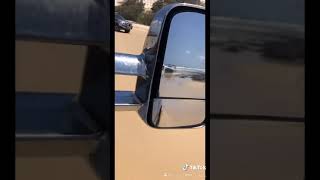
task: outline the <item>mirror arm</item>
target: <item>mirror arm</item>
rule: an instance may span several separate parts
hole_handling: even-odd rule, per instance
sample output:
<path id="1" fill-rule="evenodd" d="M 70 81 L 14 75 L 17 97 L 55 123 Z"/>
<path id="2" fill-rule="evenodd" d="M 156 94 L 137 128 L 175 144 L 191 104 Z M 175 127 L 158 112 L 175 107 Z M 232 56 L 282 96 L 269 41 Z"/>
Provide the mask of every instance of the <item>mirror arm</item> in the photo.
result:
<path id="1" fill-rule="evenodd" d="M 139 55 L 135 55 L 120 53 L 115 53 L 115 74 L 118 75 L 122 75 L 137 76 L 141 77 L 144 79 L 148 78 L 147 74 L 147 70 L 143 54 Z M 134 91 L 115 91 L 115 111 L 138 111 L 142 105 L 143 104 L 140 99 L 136 96 Z"/>
<path id="2" fill-rule="evenodd" d="M 147 70 L 146 65 L 144 61 L 144 56 L 143 54 L 139 55 L 135 55 L 119 53 L 115 53 L 115 74 L 125 75 L 138 76 L 139 76 L 145 79 L 147 78 Z"/>
<path id="3" fill-rule="evenodd" d="M 138 99 L 140 98 L 136 97 L 135 93 L 130 91 L 115 91 L 115 111 L 138 111 L 142 105 L 142 102 Z"/>

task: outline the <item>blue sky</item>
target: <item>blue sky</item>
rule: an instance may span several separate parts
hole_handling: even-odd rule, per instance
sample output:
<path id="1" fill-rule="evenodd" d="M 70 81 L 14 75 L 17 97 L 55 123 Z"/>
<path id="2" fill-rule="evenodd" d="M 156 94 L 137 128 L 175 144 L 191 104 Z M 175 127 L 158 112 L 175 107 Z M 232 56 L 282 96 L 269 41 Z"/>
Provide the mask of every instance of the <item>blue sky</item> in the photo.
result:
<path id="1" fill-rule="evenodd" d="M 205 17 L 203 14 L 191 12 L 184 12 L 178 14 L 173 17 L 170 28 L 165 55 L 164 62 L 165 64 L 169 64 L 191 68 L 196 68 L 205 69 Z"/>

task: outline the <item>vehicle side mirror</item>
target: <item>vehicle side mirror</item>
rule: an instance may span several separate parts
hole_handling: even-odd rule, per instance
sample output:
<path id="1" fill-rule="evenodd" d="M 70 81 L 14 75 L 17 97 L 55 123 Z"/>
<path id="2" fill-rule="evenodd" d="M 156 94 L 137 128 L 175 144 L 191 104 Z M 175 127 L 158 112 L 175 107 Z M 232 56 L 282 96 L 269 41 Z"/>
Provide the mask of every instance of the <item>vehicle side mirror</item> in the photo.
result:
<path id="1" fill-rule="evenodd" d="M 139 76 L 137 81 L 136 92 L 127 95 L 129 97 L 131 104 L 137 104 L 137 106 L 131 106 L 129 105 L 124 107 L 125 103 L 122 103 L 123 109 L 128 109 L 128 107 L 136 107 L 143 120 L 149 125 L 156 128 L 187 128 L 200 126 L 204 123 L 205 115 L 205 12 L 203 8 L 199 6 L 186 4 L 173 4 L 165 7 L 159 11 L 152 21 L 145 44 L 144 51 L 140 56 L 125 55 L 121 54 L 116 55 L 116 72 L 120 73 L 120 69 L 124 72 L 131 72 L 126 75 L 134 74 Z M 116 92 L 116 101 L 121 102 Z M 118 61 L 122 64 L 121 69 L 119 64 L 117 69 Z M 124 64 L 131 64 L 131 66 L 125 66 Z M 122 99 L 123 102 L 129 102 Z"/>
<path id="2" fill-rule="evenodd" d="M 166 19 L 168 27 L 168 31 L 163 33 L 163 42 L 160 47 L 159 51 L 161 55 L 158 61 L 164 61 L 161 63 L 159 62 L 155 69 L 155 73 L 153 79 L 154 84 L 151 90 L 151 100 L 150 98 L 148 117 L 153 126 L 162 128 L 175 127 L 187 127 L 199 125 L 204 121 L 205 117 L 205 15 L 198 12 L 193 12 L 183 11 L 181 12 L 176 12 L 171 17 Z"/>

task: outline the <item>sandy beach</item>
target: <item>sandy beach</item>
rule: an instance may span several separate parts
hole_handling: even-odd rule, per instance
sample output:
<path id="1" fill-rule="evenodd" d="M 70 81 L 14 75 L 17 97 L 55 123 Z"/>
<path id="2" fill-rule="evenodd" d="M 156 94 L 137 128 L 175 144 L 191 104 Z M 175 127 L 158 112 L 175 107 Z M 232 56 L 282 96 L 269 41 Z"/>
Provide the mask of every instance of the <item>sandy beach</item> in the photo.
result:
<path id="1" fill-rule="evenodd" d="M 178 180 L 184 180 L 189 179 L 200 180 L 204 179 L 204 170 L 193 170 L 183 171 L 182 168 L 185 164 L 198 165 L 205 165 L 205 128 L 178 130 L 164 130 L 154 129 L 145 124 L 136 112 L 116 112 L 115 126 L 116 160 L 116 180 L 146 180 L 150 179 L 157 180 L 167 179 Z M 132 31 L 128 34 L 119 32 L 115 32 L 115 48 L 116 52 L 138 54 L 142 52 L 144 41 L 148 31 L 146 27 L 140 26 L 137 28 L 134 26 Z M 116 90 L 134 90 L 136 81 L 136 77 L 120 76 L 116 76 Z"/>

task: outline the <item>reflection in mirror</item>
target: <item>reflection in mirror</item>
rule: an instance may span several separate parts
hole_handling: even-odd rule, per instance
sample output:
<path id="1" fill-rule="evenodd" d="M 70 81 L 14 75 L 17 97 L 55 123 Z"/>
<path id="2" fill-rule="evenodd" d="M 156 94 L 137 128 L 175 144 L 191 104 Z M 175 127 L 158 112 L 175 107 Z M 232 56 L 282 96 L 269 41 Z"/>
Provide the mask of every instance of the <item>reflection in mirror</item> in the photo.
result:
<path id="1" fill-rule="evenodd" d="M 190 127 L 201 126 L 205 119 L 205 14 L 198 12 L 181 12 L 176 14 L 172 17 L 169 30 L 165 49 L 164 50 L 164 58 L 161 72 L 159 89 L 157 98 L 153 99 L 150 110 L 151 120 L 153 127 L 164 128 Z"/>
<path id="2" fill-rule="evenodd" d="M 160 128 L 177 127 L 185 127 L 189 126 L 200 125 L 204 121 L 205 115 L 205 100 L 179 99 L 168 99 L 156 98 L 153 102 L 153 110 L 152 119 L 153 125 Z"/>
<path id="3" fill-rule="evenodd" d="M 164 58 L 163 68 L 161 76 L 159 91 L 159 96 L 162 97 L 187 98 L 205 99 L 205 19 L 204 14 L 193 12 L 183 12 L 175 15 L 172 19 L 170 26 Z"/>

